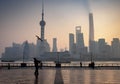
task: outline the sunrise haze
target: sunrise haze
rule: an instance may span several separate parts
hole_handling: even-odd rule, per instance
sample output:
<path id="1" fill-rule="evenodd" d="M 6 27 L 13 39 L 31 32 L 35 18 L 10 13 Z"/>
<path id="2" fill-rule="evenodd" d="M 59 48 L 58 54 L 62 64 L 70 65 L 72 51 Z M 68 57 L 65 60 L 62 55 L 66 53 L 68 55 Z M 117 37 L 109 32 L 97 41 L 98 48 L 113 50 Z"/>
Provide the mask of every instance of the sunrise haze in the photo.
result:
<path id="1" fill-rule="evenodd" d="M 107 43 L 111 44 L 112 39 L 115 38 L 120 38 L 120 0 L 44 0 L 44 19 L 46 23 L 45 28 L 45 37 L 50 45 L 50 46 L 52 50 L 52 42 L 53 38 L 57 38 L 57 45 L 59 50 L 62 49 L 69 48 L 69 33 L 74 33 L 75 35 L 75 27 L 77 26 L 81 26 L 83 34 L 84 34 L 85 45 L 88 46 L 89 28 L 89 12 L 93 12 L 94 24 L 94 32 L 95 40 L 97 40 L 100 38 L 105 38 Z M 0 0 L 0 49 L 0 53 L 1 55 L 4 51 L 5 47 L 11 46 L 13 42 L 22 44 L 25 40 L 27 40 L 31 43 L 37 44 L 36 43 L 36 39 L 35 35 L 40 35 L 40 27 L 39 23 L 41 20 L 41 13 L 42 7 L 41 0 Z"/>

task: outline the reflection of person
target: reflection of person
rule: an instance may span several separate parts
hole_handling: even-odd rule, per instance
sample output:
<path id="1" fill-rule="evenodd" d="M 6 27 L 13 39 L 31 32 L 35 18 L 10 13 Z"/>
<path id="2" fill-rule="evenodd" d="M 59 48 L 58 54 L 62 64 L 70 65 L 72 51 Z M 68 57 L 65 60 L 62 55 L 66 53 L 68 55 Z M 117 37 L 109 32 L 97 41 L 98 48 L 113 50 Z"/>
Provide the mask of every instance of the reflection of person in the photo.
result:
<path id="1" fill-rule="evenodd" d="M 35 77 L 34 84 L 38 84 L 38 75 L 35 75 Z"/>
<path id="2" fill-rule="evenodd" d="M 38 70 L 39 66 L 38 68 L 38 63 L 41 63 L 41 61 L 40 61 L 35 58 L 34 57 L 34 61 L 35 69 L 35 76 L 39 75 L 38 74 Z"/>

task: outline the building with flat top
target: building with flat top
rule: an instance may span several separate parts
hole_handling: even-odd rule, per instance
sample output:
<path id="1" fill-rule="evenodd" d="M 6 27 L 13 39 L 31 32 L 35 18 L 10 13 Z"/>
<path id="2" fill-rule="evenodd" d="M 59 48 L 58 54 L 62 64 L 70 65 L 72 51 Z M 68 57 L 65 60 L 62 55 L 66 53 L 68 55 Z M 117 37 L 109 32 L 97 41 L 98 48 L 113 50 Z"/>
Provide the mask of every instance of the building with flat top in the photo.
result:
<path id="1" fill-rule="evenodd" d="M 53 47 L 52 52 L 57 52 L 57 39 L 55 38 L 53 38 Z"/>

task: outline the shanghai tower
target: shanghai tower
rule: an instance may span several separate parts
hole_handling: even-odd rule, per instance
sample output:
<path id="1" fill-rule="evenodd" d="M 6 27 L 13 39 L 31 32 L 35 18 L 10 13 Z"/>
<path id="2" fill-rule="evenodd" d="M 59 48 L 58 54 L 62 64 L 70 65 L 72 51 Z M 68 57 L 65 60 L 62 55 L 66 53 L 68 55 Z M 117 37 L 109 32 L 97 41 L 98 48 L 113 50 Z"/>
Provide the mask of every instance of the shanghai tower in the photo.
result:
<path id="1" fill-rule="evenodd" d="M 92 53 L 94 52 L 94 27 L 93 14 L 91 13 L 89 13 L 89 52 Z"/>

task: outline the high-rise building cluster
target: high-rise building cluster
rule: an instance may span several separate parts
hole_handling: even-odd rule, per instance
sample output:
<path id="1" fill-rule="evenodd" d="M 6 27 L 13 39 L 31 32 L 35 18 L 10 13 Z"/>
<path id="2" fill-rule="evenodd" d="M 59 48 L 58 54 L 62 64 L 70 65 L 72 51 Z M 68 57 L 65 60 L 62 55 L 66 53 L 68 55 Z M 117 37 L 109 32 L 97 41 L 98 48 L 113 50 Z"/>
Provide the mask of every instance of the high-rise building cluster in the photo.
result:
<path id="1" fill-rule="evenodd" d="M 84 40 L 83 33 L 81 33 L 79 32 L 80 33 L 75 35 L 77 35 L 76 38 L 76 42 L 75 44 L 74 38 L 74 34 L 72 33 L 69 34 L 69 52 L 70 52 L 72 56 L 77 56 L 79 57 L 80 55 L 85 56 L 85 58 L 91 54 L 93 55 L 95 59 L 106 59 L 110 60 L 108 59 L 120 58 L 120 42 L 119 38 L 113 38 L 112 42 L 111 40 L 111 45 L 110 45 L 106 42 L 104 38 L 97 39 L 99 40 L 97 41 L 91 41 L 92 50 L 90 52 L 90 47 L 88 51 L 88 47 L 89 47 L 91 46 L 85 47 L 84 44 Z M 78 29 L 76 33 L 78 33 L 78 31 L 79 31 Z"/>
<path id="2" fill-rule="evenodd" d="M 5 51 L 2 55 L 2 60 L 7 61 L 21 60 L 25 59 L 23 60 L 29 60 L 33 58 L 35 56 L 36 52 L 36 46 L 32 43 L 28 43 L 28 41 L 26 41 L 21 44 L 13 43 L 11 47 L 7 47 L 6 46 Z"/>
<path id="3" fill-rule="evenodd" d="M 53 57 L 56 59 L 57 55 L 59 57 L 63 56 L 64 59 L 66 55 L 69 59 L 70 58 L 69 56 L 71 55 L 72 58 L 76 58 L 80 57 L 78 58 L 86 60 L 91 57 L 89 56 L 91 55 L 95 58 L 93 59 L 102 60 L 107 59 L 107 60 L 115 58 L 120 58 L 120 42 L 119 38 L 113 38 L 111 45 L 108 45 L 104 38 L 102 38 L 97 41 L 94 40 L 94 27 L 93 14 L 91 13 L 89 13 L 89 46 L 87 47 L 85 46 L 84 41 L 84 36 L 81 30 L 82 30 L 81 26 L 76 26 L 75 31 L 76 29 L 76 33 L 75 35 L 72 33 L 69 34 L 69 53 L 68 51 L 62 52 L 58 52 L 57 47 L 57 38 L 53 38 L 53 48 L 51 53 L 50 51 L 50 47 L 46 39 L 45 38 L 45 28 L 46 22 L 44 20 L 44 6 L 42 1 L 42 20 L 40 21 L 41 31 L 40 36 L 37 36 L 37 42 L 35 46 L 33 43 L 28 43 L 28 41 L 26 41 L 21 44 L 19 44 L 13 43 L 12 47 L 7 47 L 6 46 L 5 51 L 2 55 L 2 60 L 6 61 L 23 60 L 29 60 L 34 58 L 32 57 L 36 57 L 38 58 L 42 57 L 44 60 L 44 58 L 48 58 L 54 60 Z M 76 39 L 75 37 L 76 35 Z M 69 54 L 70 52 L 70 55 Z M 65 60 L 66 62 L 66 59 Z"/>
<path id="4" fill-rule="evenodd" d="M 6 60 L 5 61 L 7 60 L 9 61 L 14 60 L 12 61 L 17 60 L 22 60 L 20 59 L 27 60 L 34 58 L 32 57 L 37 57 L 38 58 L 46 52 L 50 52 L 50 47 L 46 39 L 45 40 L 45 35 L 44 31 L 45 33 L 45 28 L 46 22 L 44 20 L 44 5 L 43 0 L 42 1 L 42 20 L 40 21 L 41 31 L 40 36 L 35 36 L 38 38 L 37 41 L 36 45 L 32 44 L 29 44 L 26 40 L 24 47 L 23 44 L 14 44 L 12 45 L 14 46 L 5 48 L 5 51 L 2 55 L 2 60 Z M 41 35 L 41 39 L 40 37 Z"/>
<path id="5" fill-rule="evenodd" d="M 94 58 L 95 59 L 99 60 L 102 59 L 102 60 L 107 59 L 107 60 L 117 58 L 115 59 L 120 58 L 120 42 L 119 38 L 113 38 L 112 43 L 111 41 L 111 45 L 108 45 L 104 38 L 101 38 L 97 40 L 99 41 L 95 41 L 94 38 L 94 27 L 93 14 L 91 13 L 89 13 L 89 46 L 87 47 L 85 47 L 84 42 L 84 37 L 82 32 L 81 34 L 81 27 L 79 26 L 76 27 L 76 42 L 75 44 L 74 38 L 74 34 L 70 33 L 69 36 L 69 52 L 70 52 L 72 56 L 76 56 L 79 57 L 81 56 L 86 59 L 90 57 L 91 54 Z"/>
<path id="6" fill-rule="evenodd" d="M 93 41 L 93 43 L 92 43 L 94 46 L 94 52 L 91 54 L 93 54 L 95 58 L 101 58 L 102 60 L 102 58 L 106 59 L 110 60 L 108 59 L 120 58 L 120 42 L 119 38 L 113 38 L 112 42 L 111 40 L 111 45 L 108 45 L 108 44 L 105 40 L 104 38 L 100 38 L 102 39 L 98 39 L 98 41 Z"/>
<path id="7" fill-rule="evenodd" d="M 70 33 L 69 36 L 69 50 L 72 55 L 81 54 L 86 54 L 87 52 L 87 47 L 85 47 L 84 42 L 84 37 L 82 32 L 81 31 L 81 26 L 76 26 L 76 42 L 75 44 L 75 40 L 74 36 L 75 38 L 74 34 Z"/>

